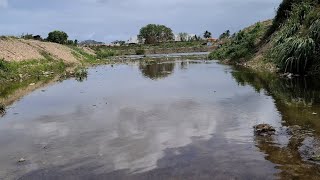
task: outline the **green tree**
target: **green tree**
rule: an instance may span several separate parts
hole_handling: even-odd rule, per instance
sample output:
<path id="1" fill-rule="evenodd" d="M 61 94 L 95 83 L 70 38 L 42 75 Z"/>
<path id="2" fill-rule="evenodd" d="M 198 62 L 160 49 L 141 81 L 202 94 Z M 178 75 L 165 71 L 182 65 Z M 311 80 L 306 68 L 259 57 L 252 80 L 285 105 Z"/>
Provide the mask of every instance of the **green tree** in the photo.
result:
<path id="1" fill-rule="evenodd" d="M 184 33 L 183 32 L 179 33 L 179 35 L 180 41 L 184 42 L 189 40 L 188 33 Z"/>
<path id="2" fill-rule="evenodd" d="M 220 35 L 219 39 L 229 38 L 230 36 L 230 30 L 228 30 L 226 31 Z"/>
<path id="3" fill-rule="evenodd" d="M 212 36 L 211 32 L 207 31 L 205 31 L 204 34 L 204 38 L 211 38 Z"/>
<path id="4" fill-rule="evenodd" d="M 174 35 L 171 29 L 163 25 L 150 24 L 140 29 L 140 32 L 138 36 L 140 42 L 148 44 L 153 44 L 161 42 L 166 42 L 174 39 Z"/>
<path id="5" fill-rule="evenodd" d="M 68 39 L 68 37 L 67 33 L 66 33 L 62 31 L 52 31 L 54 32 L 50 32 L 48 35 L 47 41 L 61 44 L 66 44 Z"/>

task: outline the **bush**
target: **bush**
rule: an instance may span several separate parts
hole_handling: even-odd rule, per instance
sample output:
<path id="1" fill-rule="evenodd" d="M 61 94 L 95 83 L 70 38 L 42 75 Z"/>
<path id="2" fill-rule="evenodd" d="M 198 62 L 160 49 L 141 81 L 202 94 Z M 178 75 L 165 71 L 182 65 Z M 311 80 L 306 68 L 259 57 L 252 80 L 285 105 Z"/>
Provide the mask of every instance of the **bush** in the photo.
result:
<path id="1" fill-rule="evenodd" d="M 136 55 L 144 55 L 145 54 L 145 50 L 143 49 L 137 49 L 136 51 Z"/>
<path id="2" fill-rule="evenodd" d="M 273 57 L 276 64 L 277 64 L 281 71 L 285 72 L 300 73 L 305 73 L 308 69 L 312 63 L 316 45 L 313 39 L 308 37 L 301 37 L 295 36 L 293 37 L 287 38 L 284 42 L 274 47 L 272 54 L 272 58 Z"/>
<path id="3" fill-rule="evenodd" d="M 100 49 L 96 52 L 97 58 L 102 59 L 103 59 L 114 56 L 116 55 L 115 51 L 114 51 L 110 49 Z"/>
<path id="4" fill-rule="evenodd" d="M 0 59 L 0 71 L 7 72 L 9 70 L 8 67 L 8 61 L 7 63 L 4 59 Z"/>
<path id="5" fill-rule="evenodd" d="M 50 32 L 48 35 L 47 41 L 61 44 L 66 44 L 68 39 L 68 37 L 67 33 L 66 33 L 62 31 L 52 31 L 54 32 Z"/>
<path id="6" fill-rule="evenodd" d="M 240 31 L 230 38 L 230 41 L 223 45 L 219 48 L 211 53 L 210 52 L 209 58 L 212 59 L 220 59 L 218 60 L 228 59 L 232 61 L 240 61 L 241 59 L 248 58 L 254 54 L 255 50 L 255 45 L 258 40 L 263 34 L 263 29 L 264 29 L 260 22 L 256 24 L 256 25 L 247 29 Z"/>
<path id="7" fill-rule="evenodd" d="M 290 15 L 287 20 L 283 24 L 279 32 L 275 36 L 272 47 L 270 52 L 270 56 L 282 72 L 287 72 L 300 74 L 304 74 L 310 72 L 310 67 L 320 63 L 316 61 L 317 53 L 320 49 L 319 45 L 320 37 L 320 20 L 314 16 L 318 17 L 320 11 L 314 7 L 314 4 L 306 2 L 302 3 L 296 4 L 291 5 L 291 9 Z"/>
<path id="8" fill-rule="evenodd" d="M 75 76 L 76 80 L 81 82 L 85 79 L 87 78 L 88 74 L 87 69 L 83 68 L 77 68 L 75 71 Z"/>

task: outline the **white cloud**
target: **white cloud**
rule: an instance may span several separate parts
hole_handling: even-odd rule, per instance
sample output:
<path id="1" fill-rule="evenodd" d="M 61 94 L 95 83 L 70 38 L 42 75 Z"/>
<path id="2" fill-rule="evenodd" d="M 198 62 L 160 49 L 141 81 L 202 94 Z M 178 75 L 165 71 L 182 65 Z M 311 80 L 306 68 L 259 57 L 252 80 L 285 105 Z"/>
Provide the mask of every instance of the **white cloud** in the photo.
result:
<path id="1" fill-rule="evenodd" d="M 0 0 L 0 8 L 7 8 L 8 6 L 8 0 Z"/>

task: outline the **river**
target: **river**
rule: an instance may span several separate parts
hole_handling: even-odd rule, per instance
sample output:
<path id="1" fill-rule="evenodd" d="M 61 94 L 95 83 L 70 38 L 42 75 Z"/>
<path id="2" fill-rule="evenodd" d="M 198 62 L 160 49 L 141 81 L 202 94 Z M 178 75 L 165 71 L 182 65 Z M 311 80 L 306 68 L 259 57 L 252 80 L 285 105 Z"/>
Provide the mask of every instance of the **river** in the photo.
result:
<path id="1" fill-rule="evenodd" d="M 8 107 L 7 112 L 0 120 L 0 179 L 209 179 L 318 179 L 320 175 L 320 165 L 307 159 L 318 153 L 320 128 L 320 101 L 318 81 L 306 78 L 282 79 L 271 74 L 253 73 L 248 70 L 219 64 L 215 61 L 185 60 L 183 61 L 153 62 L 133 62 L 125 64 L 107 65 L 93 67 L 88 70 L 88 77 L 82 81 L 69 79 L 40 88 L 14 102 Z M 271 137 L 254 137 L 253 126 L 261 123 L 268 123 L 276 128 L 277 134 Z"/>

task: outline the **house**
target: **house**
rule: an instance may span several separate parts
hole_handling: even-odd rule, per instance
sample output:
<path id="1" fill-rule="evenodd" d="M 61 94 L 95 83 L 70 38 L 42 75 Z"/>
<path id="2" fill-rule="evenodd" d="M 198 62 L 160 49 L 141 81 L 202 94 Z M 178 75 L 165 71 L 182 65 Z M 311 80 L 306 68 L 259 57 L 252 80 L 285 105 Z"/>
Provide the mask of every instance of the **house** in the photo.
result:
<path id="1" fill-rule="evenodd" d="M 207 43 L 207 46 L 212 46 L 218 42 L 218 39 L 212 38 L 208 38 L 206 39 Z"/>
<path id="2" fill-rule="evenodd" d="M 181 34 L 174 34 L 174 41 L 178 42 L 182 41 L 182 38 L 185 38 L 184 41 L 189 41 L 193 40 L 196 35 L 197 34 L 185 34 L 185 37 L 181 37 Z"/>
<path id="3" fill-rule="evenodd" d="M 129 40 L 127 40 L 126 44 L 139 44 L 140 43 L 139 40 L 138 36 L 133 36 L 132 38 L 131 36 Z"/>

